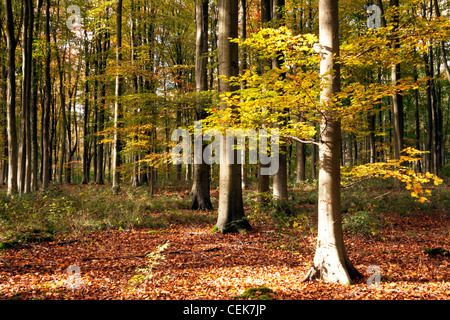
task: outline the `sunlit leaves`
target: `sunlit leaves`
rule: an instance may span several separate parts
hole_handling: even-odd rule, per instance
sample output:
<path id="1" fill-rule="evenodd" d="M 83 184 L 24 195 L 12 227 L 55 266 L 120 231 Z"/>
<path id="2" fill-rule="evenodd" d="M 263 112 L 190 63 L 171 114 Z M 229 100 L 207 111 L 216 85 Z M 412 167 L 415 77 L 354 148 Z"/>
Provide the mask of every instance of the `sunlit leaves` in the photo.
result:
<path id="1" fill-rule="evenodd" d="M 342 180 L 341 182 L 343 186 L 351 184 L 363 180 L 380 177 L 385 179 L 390 178 L 395 178 L 401 182 L 407 190 L 411 191 L 410 195 L 422 203 L 428 200 L 426 196 L 431 195 L 431 191 L 428 189 L 424 189 L 424 185 L 432 182 L 435 186 L 440 184 L 444 181 L 430 172 L 423 173 L 417 172 L 407 164 L 416 162 L 421 160 L 420 155 L 426 153 L 409 147 L 402 151 L 402 154 L 398 160 L 390 160 L 387 162 L 369 163 L 352 167 L 342 167 Z"/>

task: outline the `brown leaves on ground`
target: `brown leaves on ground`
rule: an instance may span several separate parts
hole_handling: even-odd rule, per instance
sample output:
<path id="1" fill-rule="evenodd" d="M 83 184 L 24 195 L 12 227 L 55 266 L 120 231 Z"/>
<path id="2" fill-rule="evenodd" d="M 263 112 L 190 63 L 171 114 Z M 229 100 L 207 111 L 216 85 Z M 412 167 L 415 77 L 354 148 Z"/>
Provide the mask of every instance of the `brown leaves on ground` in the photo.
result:
<path id="1" fill-rule="evenodd" d="M 248 288 L 267 287 L 275 291 L 274 299 L 450 299 L 450 273 L 448 256 L 426 254 L 425 248 L 450 248 L 448 216 L 440 214 L 417 213 L 411 216 L 387 216 L 389 223 L 381 236 L 368 238 L 346 235 L 345 241 L 350 258 L 356 266 L 366 277 L 357 283 L 350 285 L 329 284 L 323 281 L 300 282 L 313 259 L 315 243 L 314 235 L 300 235 L 295 250 L 280 249 L 280 240 L 285 237 L 269 226 L 253 224 L 254 230 L 244 234 L 223 234 L 211 232 L 212 225 L 189 226 L 172 225 L 165 229 L 142 229 L 101 231 L 68 239 L 62 237 L 53 242 L 31 243 L 0 251 L 0 295 L 2 299 L 232 299 L 240 295 Z M 375 288 L 369 288 L 366 283 L 369 276 L 366 269 L 373 264 L 381 269 L 381 284 Z M 67 269 L 72 264 L 80 267 L 80 288 L 70 289 Z M 149 259 L 146 255 L 167 241 L 170 245 L 160 253 L 166 259 L 160 259 L 157 265 L 149 269 Z M 147 268 L 152 276 L 145 281 L 135 281 L 138 270 Z"/>

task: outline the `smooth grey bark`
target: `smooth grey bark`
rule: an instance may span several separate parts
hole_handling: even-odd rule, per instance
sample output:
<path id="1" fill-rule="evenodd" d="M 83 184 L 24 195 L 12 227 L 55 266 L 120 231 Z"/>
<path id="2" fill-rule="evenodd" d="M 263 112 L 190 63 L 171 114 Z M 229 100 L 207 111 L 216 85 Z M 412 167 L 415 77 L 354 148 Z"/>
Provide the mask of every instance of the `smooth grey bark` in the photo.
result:
<path id="1" fill-rule="evenodd" d="M 393 131 L 394 159 L 400 159 L 400 153 L 403 147 L 404 126 L 403 115 L 403 100 L 402 95 L 397 92 L 392 95 L 392 104 L 393 126 Z M 394 64 L 391 68 L 391 80 L 394 86 L 401 78 L 401 69 L 400 64 Z M 399 19 L 398 15 L 394 15 L 393 19 L 393 23 L 394 27 L 393 31 L 394 33 L 398 29 Z M 399 0 L 390 0 L 390 7 L 399 7 Z M 393 39 L 393 48 L 398 48 L 399 46 L 397 37 Z"/>
<path id="2" fill-rule="evenodd" d="M 6 94 L 7 122 L 8 148 L 8 176 L 7 180 L 8 182 L 7 195 L 12 196 L 17 193 L 18 189 L 17 181 L 18 161 L 17 139 L 16 122 L 16 106 L 15 102 L 16 98 L 16 88 L 15 65 L 15 52 L 17 43 L 14 34 L 14 24 L 11 0 L 4 0 L 6 29 L 7 47 L 7 90 Z"/>
<path id="3" fill-rule="evenodd" d="M 234 232 L 238 232 L 245 229 L 250 229 L 251 227 L 244 213 L 241 180 L 241 166 L 237 160 L 237 151 L 233 143 L 231 148 L 227 148 L 226 135 L 222 135 L 220 150 L 219 200 L 218 217 L 216 227 L 221 233 Z M 230 42 L 230 38 L 238 38 L 238 8 L 239 0 L 222 0 L 219 4 L 219 74 L 227 79 L 238 75 L 238 44 Z M 221 92 L 232 92 L 238 89 L 222 78 L 219 79 Z M 222 102 L 221 108 L 228 108 L 226 102 Z M 232 157 L 233 163 L 228 163 L 229 156 Z"/>
<path id="4" fill-rule="evenodd" d="M 269 165 L 265 165 L 258 162 L 257 180 L 258 202 L 264 202 L 268 199 L 263 195 L 268 193 L 270 190 L 270 182 L 269 175 L 261 175 L 261 169 Z M 261 0 L 261 21 L 262 27 L 266 27 L 272 18 L 271 1 L 269 0 Z M 269 63 L 263 60 L 261 67 L 261 73 L 265 72 L 264 71 L 264 67 Z"/>
<path id="5" fill-rule="evenodd" d="M 112 155 L 112 190 L 114 194 L 120 191 L 120 184 L 121 176 L 120 178 L 119 168 L 121 164 L 121 157 L 120 153 L 122 148 L 120 133 L 121 125 L 123 114 L 122 106 L 120 100 L 122 88 L 120 72 L 116 69 L 115 86 L 115 95 L 114 118 L 114 137 Z M 122 0 L 117 0 L 116 19 L 116 68 L 120 67 L 121 59 L 122 35 Z"/>
<path id="6" fill-rule="evenodd" d="M 196 91 L 198 95 L 195 116 L 196 120 L 199 121 L 206 117 L 206 113 L 204 109 L 206 101 L 202 93 L 208 90 L 207 64 L 208 60 L 206 56 L 208 49 L 208 0 L 197 0 L 196 9 L 196 58 L 195 75 Z M 192 193 L 192 200 L 190 209 L 195 210 L 209 210 L 213 209 L 210 197 L 210 165 L 204 162 L 203 156 L 199 158 L 200 162 L 193 165 L 194 171 Z M 204 149 L 202 146 L 202 154 Z"/>
<path id="7" fill-rule="evenodd" d="M 65 61 L 65 51 L 62 57 L 57 54 L 57 60 L 59 79 L 59 83 L 60 105 L 62 117 L 62 127 L 61 148 L 61 152 L 59 166 L 58 183 L 63 184 L 63 176 L 65 160 L 66 152 L 67 154 L 66 147 L 66 125 L 67 127 L 66 119 L 67 121 L 66 114 L 66 105 L 64 81 L 64 73 L 61 60 Z"/>
<path id="8" fill-rule="evenodd" d="M 319 174 L 318 197 L 318 228 L 317 243 L 313 266 L 306 275 L 303 281 L 317 278 L 332 282 L 346 284 L 361 276 L 351 263 L 346 252 L 343 239 L 341 212 L 340 183 L 341 123 L 334 111 L 326 107 L 331 102 L 333 97 L 340 89 L 340 67 L 336 62 L 339 57 L 338 4 L 338 0 L 319 0 L 319 38 L 321 49 L 320 73 L 323 78 L 324 85 L 320 94 L 320 99 L 323 106 L 319 139 Z"/>
<path id="9" fill-rule="evenodd" d="M 244 41 L 247 36 L 247 6 L 247 0 L 240 0 L 240 19 L 239 17 L 241 28 L 240 27 L 239 37 L 240 41 Z M 249 168 L 246 162 L 246 152 L 242 152 L 242 165 L 241 169 L 242 173 L 242 189 L 244 190 L 248 188 L 248 170 Z M 247 68 L 247 53 L 246 48 L 240 48 L 240 68 L 242 74 Z M 241 84 L 241 89 L 245 89 L 246 85 L 245 80 Z"/>
<path id="10" fill-rule="evenodd" d="M 51 80 L 50 69 L 51 57 L 50 34 L 50 0 L 46 0 L 46 6 L 45 10 L 46 14 L 45 31 L 46 48 L 45 65 L 45 102 L 43 110 L 42 119 L 43 119 L 42 126 L 42 189 L 44 190 L 48 188 L 50 180 L 50 152 L 51 148 L 50 143 L 50 118 L 51 96 L 52 85 Z"/>
<path id="11" fill-rule="evenodd" d="M 273 195 L 275 199 L 280 200 L 288 200 L 288 187 L 287 156 L 287 141 L 283 141 L 279 147 L 279 167 L 277 172 L 273 176 Z M 277 23 L 277 27 L 278 26 L 283 24 L 282 19 L 283 18 L 282 13 L 284 9 L 285 1 L 283 0 L 273 0 L 272 5 L 272 17 L 273 21 Z M 272 62 L 273 69 L 281 67 L 284 58 L 280 52 L 277 56 Z M 277 126 L 281 127 L 284 125 L 287 118 L 288 110 L 286 107 L 282 112 L 282 116 L 279 116 L 278 120 L 281 124 Z M 284 211 L 290 212 L 290 209 L 285 206 L 281 209 Z M 283 78 L 286 76 L 284 74 L 280 76 Z"/>
<path id="12" fill-rule="evenodd" d="M 33 25 L 34 14 L 33 13 L 33 2 L 30 0 L 24 0 L 23 5 L 22 34 L 22 87 L 21 104 L 20 133 L 18 161 L 18 187 L 19 193 L 29 193 L 31 189 L 31 122 L 30 118 L 31 114 L 31 96 L 32 62 Z"/>

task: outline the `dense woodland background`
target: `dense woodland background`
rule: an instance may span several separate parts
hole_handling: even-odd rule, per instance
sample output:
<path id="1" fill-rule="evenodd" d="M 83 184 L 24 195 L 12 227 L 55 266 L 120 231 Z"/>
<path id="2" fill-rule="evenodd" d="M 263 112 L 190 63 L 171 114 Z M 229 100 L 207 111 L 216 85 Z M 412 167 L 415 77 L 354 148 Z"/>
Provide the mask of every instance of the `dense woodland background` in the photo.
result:
<path id="1" fill-rule="evenodd" d="M 198 291 L 179 295 L 170 290 L 164 276 L 153 274 L 165 252 L 170 257 L 173 278 L 186 275 L 175 269 L 194 253 L 198 266 L 211 271 L 217 250 L 221 256 L 240 256 L 241 245 L 254 250 L 255 261 L 278 261 L 272 264 L 286 263 L 306 273 L 317 231 L 320 239 L 336 240 L 339 248 L 343 248 L 342 231 L 351 238 L 350 259 L 359 259 L 353 267 L 344 248 L 338 253 L 347 277 L 328 278 L 332 283 L 362 279 L 362 268 L 374 263 L 362 248 L 376 246 L 378 265 L 390 259 L 379 258 L 388 252 L 386 241 L 411 241 L 412 252 L 421 259 L 401 256 L 407 249 L 395 253 L 395 259 L 405 259 L 424 272 L 420 281 L 428 283 L 416 295 L 409 292 L 410 287 L 397 287 L 398 297 L 448 297 L 448 191 L 450 134 L 450 2 L 445 0 L 336 1 L 270 0 L 117 0 L 117 1 L 5 0 L 0 4 L 0 219 L 3 249 L 12 249 L 10 258 L 1 259 L 4 277 L 19 276 L 1 287 L 7 297 L 47 297 L 54 285 L 30 292 L 26 266 L 49 258 L 46 255 L 52 253 L 56 260 L 35 268 L 53 268 L 53 272 L 63 272 L 69 263 L 83 264 L 82 270 L 100 268 L 87 280 L 94 286 L 104 281 L 104 268 L 96 265 L 97 261 L 110 260 L 122 275 L 113 280 L 115 289 L 124 283 L 139 283 L 133 292 L 114 289 L 114 297 L 140 298 L 143 290 L 148 297 L 199 298 Z M 280 171 L 271 177 L 259 174 L 262 163 L 227 166 L 171 163 L 171 149 L 177 143 L 170 139 L 174 128 L 193 128 L 194 121 L 202 120 L 205 128 L 280 129 Z M 321 239 L 320 214 L 333 213 L 339 226 L 334 234 Z M 368 29 L 366 8 L 373 3 L 380 8 L 380 29 Z M 214 231 L 240 231 L 242 234 L 206 241 L 204 235 L 214 226 Z M 303 279 L 293 278 L 286 282 L 330 277 L 316 263 Z M 362 289 L 342 292 L 344 298 L 374 298 Z M 94 232 L 95 241 L 103 243 L 90 252 L 85 232 Z M 233 289 L 222 288 L 206 296 L 233 297 Z M 281 298 L 299 298 L 277 282 Z M 385 281 L 403 281 L 396 266 Z M 70 244 L 79 242 L 85 254 L 81 261 Z M 33 250 L 38 260 L 21 258 L 20 250 Z M 150 260 L 125 280 L 128 268 L 142 266 L 143 256 Z M 329 144 L 331 164 L 318 156 Z M 332 66 L 324 73 L 321 64 L 325 55 Z M 110 297 L 111 289 L 100 288 L 99 297 Z M 329 74 L 337 75 L 328 87 L 322 84 Z M 428 255 L 441 274 L 431 273 Z M 328 297 L 317 287 L 311 297 Z M 331 23 L 319 20 L 319 11 L 325 12 Z M 44 249 L 19 245 L 38 242 Z M 319 179 L 319 171 L 329 171 L 329 178 Z M 394 232 L 394 227 L 415 220 L 403 229 Z M 64 246 L 69 252 L 64 258 L 57 245 Z M 116 260 L 131 258 L 127 264 L 116 265 Z M 244 229 L 257 231 L 246 239 Z M 121 244 L 123 250 L 115 248 L 111 238 Z M 270 277 L 282 282 L 286 274 Z M 322 186 L 330 179 L 327 196 Z M 149 282 L 159 288 L 149 293 Z M 339 37 L 328 37 L 323 35 L 338 32 Z M 327 258 L 333 254 L 315 250 Z M 410 269 L 407 280 L 416 279 Z M 405 233 L 418 232 L 408 240 Z M 128 238 L 119 232 L 131 230 Z M 156 247 L 148 257 L 148 247 Z M 249 267 L 254 263 L 238 261 Z M 192 244 L 200 244 L 195 253 Z M 150 232 L 133 228 L 150 228 Z"/>
<path id="2" fill-rule="evenodd" d="M 170 135 L 175 127 L 192 125 L 195 115 L 195 30 L 195 2 L 160 1 L 124 1 L 119 38 L 115 3 L 108 1 L 89 2 L 45 1 L 6 1 L 1 8 L 1 41 L 2 53 L 1 68 L 0 147 L 2 151 L 0 183 L 6 184 L 8 180 L 8 150 L 13 159 L 9 163 L 17 173 L 9 192 L 15 192 L 24 193 L 47 187 L 49 182 L 64 183 L 104 183 L 111 180 L 116 89 L 116 73 L 120 76 L 119 120 L 120 134 L 120 171 L 124 182 L 139 183 L 170 183 L 192 179 L 192 166 L 174 166 L 159 160 L 168 158 Z M 402 3 L 401 27 L 417 33 L 429 48 L 421 54 L 414 54 L 415 49 L 408 46 L 408 55 L 402 57 L 400 77 L 422 80 L 420 88 L 400 92 L 401 113 L 393 114 L 391 97 L 384 97 L 375 110 L 352 115 L 356 120 L 344 127 L 342 134 L 342 165 L 349 165 L 380 161 L 393 156 L 394 121 L 398 116 L 403 144 L 427 151 L 419 169 L 436 173 L 445 166 L 448 155 L 449 109 L 449 83 L 444 66 L 448 52 L 448 41 L 440 39 L 442 30 L 436 30 L 431 26 L 438 16 L 448 14 L 447 1 L 408 1 Z M 290 178 L 300 180 L 317 178 L 317 151 L 315 146 L 289 141 L 287 158 Z M 318 33 L 318 6 L 316 1 L 287 1 L 283 22 L 295 33 Z M 210 1 L 207 12 L 207 90 L 218 92 L 218 8 L 216 2 Z M 340 1 L 341 42 L 345 43 L 366 30 L 366 2 Z M 241 27 L 241 38 L 255 32 L 263 26 L 275 26 L 271 19 L 270 8 L 264 9 L 264 1 L 241 2 L 240 25 L 246 25 L 246 33 Z M 386 83 L 391 80 L 391 68 L 374 67 L 363 60 L 351 79 L 367 86 L 378 81 Z M 79 5 L 82 28 L 69 30 L 67 20 L 76 25 L 76 12 L 66 10 L 71 5 Z M 241 56 L 241 70 L 257 64 L 257 56 Z M 8 68 L 16 72 L 9 74 L 15 85 L 9 93 L 11 101 L 7 103 L 7 88 Z M 120 39 L 120 60 L 116 61 L 116 48 Z M 7 113 L 14 121 L 7 128 Z M 8 132 L 13 145 L 8 148 Z M 267 17 L 261 16 L 261 10 L 268 12 Z M 4 19 L 10 9 L 10 20 Z M 381 4 L 388 10 L 388 2 Z M 414 24 L 419 19 L 427 22 Z M 371 51 L 369 42 L 365 50 Z"/>

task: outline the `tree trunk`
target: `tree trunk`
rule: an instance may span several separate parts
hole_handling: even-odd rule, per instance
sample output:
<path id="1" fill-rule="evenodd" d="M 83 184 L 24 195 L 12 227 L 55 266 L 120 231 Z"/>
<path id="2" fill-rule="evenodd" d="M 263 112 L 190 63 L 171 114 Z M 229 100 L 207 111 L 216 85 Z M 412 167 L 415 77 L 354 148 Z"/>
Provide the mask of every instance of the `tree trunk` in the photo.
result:
<path id="1" fill-rule="evenodd" d="M 7 123 L 8 145 L 8 188 L 7 193 L 10 197 L 17 193 L 18 189 L 17 182 L 18 160 L 17 140 L 16 123 L 16 107 L 15 103 L 16 97 L 15 57 L 16 45 L 16 40 L 14 34 L 14 24 L 11 0 L 4 0 L 6 26 L 7 48 Z"/>
<path id="2" fill-rule="evenodd" d="M 339 57 L 338 7 L 338 0 L 319 0 L 319 37 L 322 50 L 322 57 L 320 65 L 320 73 L 323 78 L 324 85 L 321 91 L 320 99 L 325 108 L 322 112 L 322 117 L 320 125 L 319 150 L 319 162 L 318 211 L 318 231 L 316 252 L 314 258 L 314 265 L 305 276 L 305 280 L 316 278 L 323 279 L 330 282 L 336 282 L 344 284 L 350 283 L 352 279 L 359 277 L 359 272 L 354 268 L 349 259 L 344 246 L 341 219 L 340 172 L 341 125 L 334 111 L 327 107 L 331 102 L 333 97 L 340 89 L 340 68 L 336 61 Z"/>
<path id="3" fill-rule="evenodd" d="M 261 172 L 263 168 L 268 167 L 268 165 L 265 165 L 258 162 L 257 183 L 258 198 L 258 202 L 264 202 L 268 199 L 263 195 L 270 191 L 270 179 L 269 175 L 262 175 Z M 270 22 L 272 18 L 271 1 L 269 0 L 261 0 L 261 21 L 262 27 L 266 27 L 269 22 Z M 261 68 L 261 73 L 263 73 L 264 69 L 268 62 L 263 61 Z"/>
<path id="4" fill-rule="evenodd" d="M 84 112 L 83 117 L 84 115 L 83 128 L 83 147 L 82 170 L 82 180 L 81 184 L 89 184 L 90 164 L 89 151 L 90 147 L 90 143 L 88 137 L 88 130 L 89 108 L 89 80 L 88 82 L 90 64 L 89 63 L 89 43 L 87 37 L 87 33 L 85 30 L 85 89 L 84 108 Z"/>
<path id="5" fill-rule="evenodd" d="M 275 199 L 282 200 L 288 200 L 288 185 L 287 158 L 287 141 L 285 141 L 279 145 L 279 165 L 278 170 L 273 176 L 273 195 Z M 282 24 L 282 10 L 284 10 L 285 0 L 273 0 L 272 11 L 272 18 L 278 25 Z M 284 58 L 280 52 L 277 57 L 272 61 L 272 67 L 275 69 L 280 68 L 284 59 Z M 286 120 L 288 112 L 288 108 L 284 108 L 284 110 L 280 110 L 283 114 L 278 118 L 278 122 L 282 124 L 276 126 L 281 127 L 285 125 Z M 290 211 L 288 207 L 281 208 L 281 209 L 288 212 Z M 285 78 L 284 74 L 280 77 Z"/>
<path id="6" fill-rule="evenodd" d="M 105 115 L 106 101 L 106 81 L 102 81 L 100 88 L 100 103 L 98 113 L 98 131 L 101 132 L 104 130 Z M 97 156 L 97 166 L 98 170 L 96 178 L 96 183 L 100 185 L 104 184 L 105 171 L 104 156 L 104 145 L 101 141 L 98 145 Z M 109 45 L 109 41 L 105 38 L 103 45 L 100 37 L 97 45 L 100 52 L 100 59 L 99 66 L 101 75 L 103 76 L 105 72 L 106 66 L 106 53 L 108 49 Z M 100 142 L 103 138 L 103 135 L 100 134 L 98 138 Z"/>
<path id="7" fill-rule="evenodd" d="M 240 41 L 244 41 L 247 36 L 247 25 L 246 21 L 247 17 L 247 0 L 240 0 L 240 22 L 241 26 L 240 28 L 239 37 Z M 245 148 L 242 154 L 242 165 L 241 169 L 242 173 L 242 189 L 244 190 L 248 188 L 248 166 L 246 162 L 246 153 Z M 243 74 L 247 68 L 247 52 L 245 47 L 240 50 L 240 66 L 241 74 Z M 241 85 L 241 89 L 245 89 L 246 85 L 245 80 Z"/>
<path id="8" fill-rule="evenodd" d="M 204 110 L 205 99 L 202 95 L 208 88 L 207 65 L 208 60 L 206 56 L 208 49 L 208 0 L 197 0 L 196 9 L 196 30 L 197 34 L 196 51 L 196 71 L 195 75 L 196 89 L 198 96 L 196 111 L 196 120 L 199 121 L 205 118 L 206 114 Z M 193 210 L 211 210 L 213 207 L 210 198 L 210 166 L 204 160 L 202 156 L 194 162 L 194 171 L 192 193 L 193 196 L 190 208 Z M 201 135 L 200 137 L 194 137 L 194 139 L 201 139 Z M 202 144 L 202 155 L 204 148 Z"/>
<path id="9" fill-rule="evenodd" d="M 296 153 L 297 157 L 296 161 L 296 182 L 299 183 L 306 180 L 306 170 L 305 172 L 306 164 L 306 155 L 305 144 L 301 142 L 297 141 L 296 144 Z"/>
<path id="10" fill-rule="evenodd" d="M 45 70 L 45 104 L 43 110 L 42 137 L 42 189 L 44 190 L 48 188 L 50 179 L 50 152 L 51 148 L 50 143 L 50 117 L 51 95 L 52 84 L 51 83 L 50 68 L 51 58 L 50 35 L 50 0 L 46 0 L 46 16 L 45 31 L 46 47 Z"/>
<path id="11" fill-rule="evenodd" d="M 415 141 L 416 139 L 415 148 L 420 151 L 420 127 L 419 106 L 419 89 L 415 89 L 414 92 L 414 105 L 415 133 Z M 417 170 L 418 172 L 422 172 L 422 161 L 418 161 L 417 164 Z M 416 82 L 418 78 L 418 75 L 417 68 L 415 68 L 414 75 L 414 81 Z"/>
<path id="12" fill-rule="evenodd" d="M 119 100 L 121 96 L 121 80 L 120 71 L 116 69 L 115 96 L 114 121 L 114 134 L 112 164 L 113 177 L 112 188 L 113 193 L 117 193 L 120 189 L 120 179 L 119 168 L 121 164 L 121 158 L 120 153 L 122 149 L 121 136 L 120 130 L 122 126 L 121 121 L 122 123 L 123 112 L 121 103 Z M 116 15 L 117 13 L 116 26 L 117 30 L 116 35 L 116 68 L 119 68 L 121 60 L 122 32 L 122 0 L 117 0 L 117 8 Z"/>
<path id="13" fill-rule="evenodd" d="M 227 147 L 227 139 L 225 135 L 221 136 L 219 192 L 219 200 L 218 217 L 216 225 L 217 229 L 223 233 L 240 231 L 244 229 L 251 229 L 250 225 L 244 213 L 241 182 L 241 166 L 237 160 L 237 151 L 234 147 L 235 143 L 233 141 L 231 149 Z M 238 8 L 239 0 L 224 0 L 219 3 L 219 74 L 227 79 L 238 75 L 238 45 L 235 43 L 231 43 L 229 39 L 238 37 Z M 220 87 L 223 92 L 232 92 L 238 89 L 220 77 Z M 226 108 L 228 107 L 226 102 L 222 102 L 221 108 Z M 232 153 L 232 163 L 228 163 L 230 153 Z"/>
<path id="14" fill-rule="evenodd" d="M 0 126 L 2 129 L 1 158 L 0 164 L 1 168 L 0 175 L 0 185 L 6 184 L 8 165 L 8 144 L 7 121 L 7 110 L 6 106 L 7 82 L 7 77 L 6 66 L 2 64 L 1 69 L 1 74 L 2 78 L 1 85 L 1 89 L 2 99 L 0 103 Z"/>
<path id="15" fill-rule="evenodd" d="M 135 15 L 136 9 L 135 1 L 131 1 L 130 33 L 130 54 L 132 70 L 131 83 L 132 81 L 132 91 L 133 95 L 139 94 L 138 76 L 135 71 L 136 49 L 137 44 L 136 27 L 136 19 Z M 131 183 L 133 187 L 138 186 L 139 182 L 139 151 L 137 150 L 131 154 L 133 169 L 132 167 Z M 138 124 L 137 122 L 133 133 L 133 143 L 137 144 L 139 140 L 138 135 L 140 129 L 139 127 L 140 119 Z M 133 117 L 137 118 L 140 108 L 135 106 L 133 109 Z"/>
<path id="16" fill-rule="evenodd" d="M 446 77 L 449 82 L 450 80 L 450 67 L 449 67 L 447 58 L 445 50 L 445 45 L 444 41 L 439 41 L 441 58 L 444 69 L 444 72 Z M 438 0 L 434 0 L 434 8 L 436 13 L 436 17 L 437 15 L 438 19 L 441 15 L 439 6 L 439 2 Z"/>
<path id="17" fill-rule="evenodd" d="M 317 150 L 318 148 L 316 144 L 312 144 L 311 153 L 312 153 L 311 158 L 312 159 L 311 164 L 311 175 L 312 179 L 317 179 L 317 168 L 318 154 Z"/>
<path id="18" fill-rule="evenodd" d="M 30 0 L 25 0 L 24 2 L 22 34 L 22 94 L 21 98 L 22 102 L 20 126 L 19 158 L 18 171 L 18 188 L 20 193 L 29 193 L 31 190 L 31 127 L 30 114 L 31 116 L 31 89 L 32 67 L 32 54 L 33 32 L 33 20 L 34 16 L 33 11 L 33 2 Z"/>
<path id="19" fill-rule="evenodd" d="M 66 118 L 66 111 L 65 92 L 64 77 L 64 73 L 62 65 L 65 59 L 65 50 L 62 56 L 57 54 L 57 60 L 59 79 L 59 85 L 60 105 L 62 121 L 61 147 L 59 166 L 58 179 L 58 183 L 61 184 L 63 183 L 63 177 L 65 161 L 66 151 L 66 125 L 67 127 Z M 56 36 L 54 36 L 55 41 Z"/>
<path id="20" fill-rule="evenodd" d="M 38 188 L 38 168 L 39 156 L 38 131 L 37 110 L 39 85 L 39 81 L 38 70 L 42 70 L 40 63 L 38 68 L 38 62 L 42 61 L 36 57 L 33 57 L 32 60 L 32 78 L 31 83 L 32 91 L 31 114 L 31 182 L 31 191 L 36 191 Z M 35 32 L 36 36 L 41 32 L 40 28 L 41 22 L 41 8 L 43 4 L 43 0 L 39 0 L 37 3 L 34 32 Z"/>
<path id="21" fill-rule="evenodd" d="M 398 93 L 394 93 L 392 97 L 393 126 L 393 133 L 394 159 L 400 159 L 400 153 L 403 148 L 404 125 L 403 116 L 403 102 L 402 95 Z M 391 80 L 393 85 L 397 84 L 401 77 L 400 64 L 394 64 L 391 68 Z M 398 29 L 399 18 L 398 14 L 394 14 L 393 21 L 394 26 L 393 33 Z M 399 0 L 390 0 L 390 7 L 399 7 Z M 393 48 L 399 48 L 398 39 L 394 37 L 393 44 Z"/>

